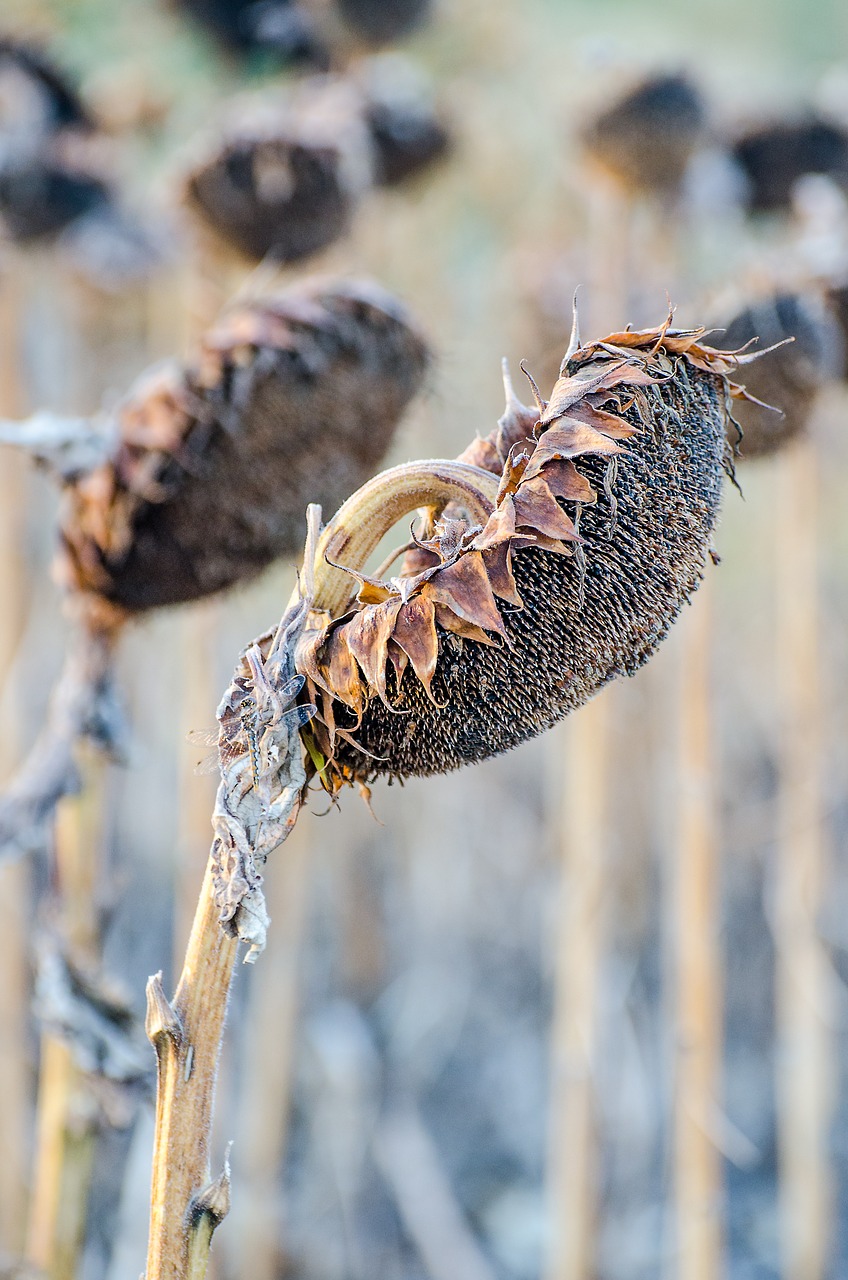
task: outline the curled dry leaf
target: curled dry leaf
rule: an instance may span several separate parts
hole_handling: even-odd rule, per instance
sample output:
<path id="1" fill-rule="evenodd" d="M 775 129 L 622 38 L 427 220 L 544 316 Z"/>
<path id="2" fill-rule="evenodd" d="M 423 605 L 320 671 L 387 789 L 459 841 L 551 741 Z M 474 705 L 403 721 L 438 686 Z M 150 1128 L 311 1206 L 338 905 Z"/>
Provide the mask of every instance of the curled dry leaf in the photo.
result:
<path id="1" fill-rule="evenodd" d="M 841 376 L 845 366 L 845 342 L 837 318 L 816 294 L 784 294 L 761 300 L 736 314 L 720 336 L 721 345 L 735 350 L 747 346 L 751 355 L 763 354 L 748 364 L 742 377 L 748 399 L 740 401 L 736 415 L 743 434 L 738 449 L 741 459 L 771 455 L 806 430 L 818 391 L 826 381 Z"/>
<path id="2" fill-rule="evenodd" d="M 334 618 L 321 611 L 320 589 L 298 649 L 296 666 L 307 678 L 308 697 L 319 709 L 306 735 L 312 763 L 329 789 L 382 773 L 398 776 L 439 772 L 498 753 L 546 729 L 617 675 L 633 672 L 650 656 L 701 578 L 717 514 L 724 466 L 730 463 L 725 434 L 731 398 L 741 392 L 729 380 L 737 358 L 704 344 L 704 330 L 673 330 L 669 320 L 657 330 L 622 332 L 574 350 L 549 398 L 532 410 L 520 404 L 508 383 L 507 408 L 494 433 L 471 444 L 462 459 L 501 479 L 487 520 L 471 522 L 456 502 L 425 530 L 397 577 L 383 582 L 364 578 L 358 565 L 351 566 L 349 603 Z"/>
<path id="3" fill-rule="evenodd" d="M 371 283 L 311 280 L 278 295 L 232 307 L 206 337 L 199 357 L 187 367 L 164 366 L 145 375 L 118 409 L 117 439 L 109 459 L 67 487 L 60 572 L 69 584 L 131 612 L 198 598 L 256 574 L 276 557 L 294 551 L 301 544 L 306 497 L 313 497 L 330 510 L 377 468 L 405 407 L 421 386 L 428 359 L 425 343 L 395 300 Z"/>

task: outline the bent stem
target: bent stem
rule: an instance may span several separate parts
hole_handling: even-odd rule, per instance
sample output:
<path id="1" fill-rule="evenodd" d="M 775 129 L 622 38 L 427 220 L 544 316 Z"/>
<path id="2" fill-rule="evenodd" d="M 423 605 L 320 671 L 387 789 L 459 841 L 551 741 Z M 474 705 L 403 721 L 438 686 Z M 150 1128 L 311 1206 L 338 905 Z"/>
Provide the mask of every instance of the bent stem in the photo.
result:
<path id="1" fill-rule="evenodd" d="M 215 890 L 220 873 L 220 837 L 216 835 L 203 883 L 182 972 L 173 1002 L 167 1000 L 159 973 L 148 981 L 146 1030 L 158 1057 L 158 1076 L 148 1254 L 146 1280 L 201 1280 L 205 1276 L 213 1231 L 227 1212 L 229 1197 L 229 1167 L 212 1183 L 209 1154 L 215 1083 L 229 994 L 238 948 L 238 938 L 225 933 Z M 440 511 L 453 502 L 484 523 L 497 497 L 498 478 L 467 464 L 439 460 L 405 465 L 380 474 L 350 498 L 315 541 L 314 532 L 321 510 L 310 507 L 311 530 L 303 577 L 309 593 L 306 604 L 335 616 L 347 603 L 353 590 L 350 576 L 326 560 L 340 558 L 347 567 L 361 571 L 385 534 L 403 517 L 421 506 Z M 223 815 L 233 818 L 252 845 L 257 865 L 293 828 L 299 802 L 292 806 L 284 822 L 270 823 L 268 811 L 245 812 L 259 803 L 255 791 L 242 793 L 238 763 L 225 771 L 216 802 L 216 821 Z M 286 636 L 298 613 L 305 616 L 304 598 L 296 592 L 276 635 Z M 259 849 L 259 831 L 262 825 L 275 831 Z M 245 675 L 241 662 L 230 692 Z M 243 851 L 234 839 L 233 852 Z M 232 929 L 235 914 L 227 916 Z"/>

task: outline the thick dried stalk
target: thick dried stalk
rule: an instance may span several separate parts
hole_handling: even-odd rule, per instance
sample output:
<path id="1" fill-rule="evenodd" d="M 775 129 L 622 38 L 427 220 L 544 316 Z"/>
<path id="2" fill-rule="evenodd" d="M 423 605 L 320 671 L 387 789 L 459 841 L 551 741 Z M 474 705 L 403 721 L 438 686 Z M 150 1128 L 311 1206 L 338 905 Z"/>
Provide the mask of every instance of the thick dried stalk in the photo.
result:
<path id="1" fill-rule="evenodd" d="M 441 509 L 453 502 L 465 509 L 472 520 L 485 524 L 497 497 L 499 478 L 489 472 L 462 462 L 431 460 L 400 465 L 384 472 L 363 486 L 339 510 L 320 536 L 315 555 L 315 607 L 325 609 L 333 618 L 341 614 L 355 591 L 354 579 L 334 566 L 339 565 L 361 569 L 386 532 L 408 513 L 420 507 Z"/>
<path id="2" fill-rule="evenodd" d="M 146 1280 L 162 1280 L 190 1275 L 188 1252 L 199 1234 L 202 1242 L 209 1225 L 204 1214 L 195 1208 L 200 1195 L 210 1182 L 209 1142 L 217 1067 L 230 985 L 238 949 L 238 941 L 226 935 L 220 925 L 220 911 L 213 897 L 212 865 L 207 867 L 181 977 L 173 1003 L 168 1003 L 158 974 L 148 982 L 147 1032 L 156 1049 L 159 1066 L 156 1114 L 155 1152 L 151 1196 L 151 1223 Z"/>
<path id="3" fill-rule="evenodd" d="M 37 1108 L 38 1123 L 27 1240 L 27 1260 L 44 1270 L 52 1280 L 75 1280 L 80 1265 L 100 1110 L 87 1077 L 74 1060 L 72 1047 L 47 1030 L 42 1036 L 41 1063 Z M 85 761 L 85 784 L 80 795 L 65 799 L 57 815 L 55 839 L 56 875 L 63 937 L 76 957 L 95 964 L 99 950 L 98 886 L 101 872 L 98 854 L 101 838 L 102 761 Z"/>
<path id="4" fill-rule="evenodd" d="M 718 1280 L 724 1272 L 721 1158 L 713 1140 L 721 1074 L 722 965 L 718 938 L 718 854 L 715 827 L 714 763 L 712 743 L 710 666 L 712 637 L 709 589 L 704 585 L 682 631 L 677 837 L 671 848 L 674 863 L 669 904 L 676 970 L 676 1075 L 674 1105 L 675 1203 L 677 1246 L 677 1275 L 683 1280 Z"/>
<path id="5" fill-rule="evenodd" d="M 552 1045 L 548 1172 L 549 1219 L 554 1231 L 545 1272 L 546 1280 L 584 1280 L 594 1274 L 595 1210 L 597 1172 L 595 1121 L 595 1078 L 597 1043 L 597 997 L 603 946 L 603 901 L 606 872 L 606 790 L 608 775 L 609 694 L 605 694 L 582 709 L 567 726 L 565 765 L 566 789 L 560 836 L 560 903 L 555 975 L 555 999 Z"/>
<path id="6" fill-rule="evenodd" d="M 819 1280 L 826 1272 L 833 1221 L 833 1175 L 828 1158 L 828 1134 L 833 1105 L 834 1069 L 831 994 L 827 958 L 817 930 L 826 873 L 821 781 L 824 755 L 818 624 L 818 553 L 815 515 L 820 497 L 814 446 L 804 439 L 793 445 L 781 459 L 781 500 L 790 496 L 796 510 L 804 513 L 789 537 L 781 536 L 777 556 L 777 662 L 782 721 L 779 727 L 781 769 L 775 899 L 778 1136 L 783 1257 L 781 1273 L 785 1280 Z"/>
<path id="7" fill-rule="evenodd" d="M 184 953 L 185 939 L 189 936 L 196 907 L 196 887 L 208 847 L 209 817 L 217 786 L 217 777 L 200 777 L 195 774 L 196 763 L 204 748 L 183 749 L 181 754 L 179 777 L 178 857 L 175 872 L 174 936 L 174 965 L 177 972 Z M 184 732 L 208 728 L 211 720 L 210 711 L 218 695 L 216 670 L 213 656 L 220 606 L 219 600 L 197 602 L 186 614 L 181 624 L 181 647 L 182 667 L 180 687 Z"/>

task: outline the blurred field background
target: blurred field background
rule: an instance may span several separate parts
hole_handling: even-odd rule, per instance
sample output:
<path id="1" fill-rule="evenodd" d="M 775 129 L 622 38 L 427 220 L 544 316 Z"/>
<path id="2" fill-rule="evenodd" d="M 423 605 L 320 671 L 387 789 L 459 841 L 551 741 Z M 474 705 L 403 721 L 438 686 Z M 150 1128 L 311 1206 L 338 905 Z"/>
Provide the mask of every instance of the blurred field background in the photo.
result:
<path id="1" fill-rule="evenodd" d="M 846 697 L 848 390 L 828 387 L 815 413 L 816 487 L 809 495 L 794 484 L 792 456 L 739 468 L 744 499 L 728 486 L 704 633 L 699 594 L 654 663 L 546 737 L 472 771 L 373 791 L 374 817 L 355 795 L 300 825 L 267 876 L 274 930 L 268 955 L 237 975 L 217 1107 L 216 1167 L 232 1138 L 233 1208 L 213 1248 L 214 1276 L 330 1280 L 648 1280 L 653 1277 L 819 1280 L 848 1276 L 848 954 Z M 571 290 L 579 283 L 592 331 L 661 321 L 669 292 L 684 323 L 712 319 L 719 294 L 747 279 L 760 283 L 795 252 L 800 230 L 784 221 L 756 227 L 709 201 L 684 219 L 641 207 L 632 217 L 630 249 L 599 233 L 594 181 L 577 146 L 576 129 L 644 72 L 684 69 L 702 86 L 717 128 L 826 99 L 848 113 L 848 9 L 836 1 L 695 5 L 604 0 L 444 0 L 405 50 L 429 72 L 456 139 L 450 160 L 408 188 L 368 195 L 350 237 L 285 277 L 318 270 L 371 275 L 398 294 L 424 324 L 438 353 L 426 395 L 408 414 L 390 460 L 456 454 L 501 414 L 500 356 L 548 370 L 566 348 Z M 293 566 L 281 564 L 249 588 L 134 627 L 121 667 L 133 732 L 129 767 L 110 770 L 101 894 L 109 916 L 105 963 L 143 1017 L 144 980 L 161 967 L 171 988 L 208 850 L 209 781 L 194 777 L 187 730 L 208 726 L 238 648 L 277 619 L 293 583 Z M 4 250 L 0 263 L 3 413 L 11 417 L 42 406 L 85 413 L 113 400 L 152 359 L 187 352 L 198 314 L 224 300 L 237 281 L 219 279 L 186 236 L 151 280 L 113 294 L 86 283 L 58 250 Z M 259 66 L 245 71 L 153 0 L 18 1 L 0 16 L 15 32 L 42 35 L 114 127 L 129 203 L 175 220 L 168 175 L 192 136 L 226 114 L 227 95 L 275 79 Z M 0 509 L 0 581 L 11 621 L 2 634 L 2 764 L 9 769 L 33 740 L 61 660 L 62 602 L 48 575 L 57 503 L 53 485 L 4 451 L 0 463 L 18 500 Z M 37 1030 L 14 1005 L 30 1001 L 30 961 L 19 958 L 52 908 L 45 866 L 0 867 L 5 916 L 0 1090 L 28 1101 L 4 1121 L 0 1243 L 9 1261 L 20 1252 L 36 1078 Z M 692 1027 L 681 1021 L 677 955 L 700 924 L 681 913 L 679 801 L 699 785 L 681 774 L 680 716 L 700 628 L 706 637 L 714 743 L 709 775 L 718 907 L 711 976 Z M 136 1275 L 143 1271 L 152 1116 L 142 1100 L 100 1147 L 82 1278 Z M 778 802 L 779 777 L 799 733 L 784 717 L 775 619 L 794 587 L 820 601 L 819 651 L 788 667 L 821 688 L 820 746 L 800 738 L 821 787 L 820 816 L 798 829 Z M 714 1199 L 689 1213 L 707 1221 L 715 1252 L 689 1247 L 679 1181 L 687 1115 L 717 1156 Z M 704 1024 L 720 1063 L 714 1097 L 680 1097 L 688 1049 L 700 1052 Z M 797 984 L 813 1030 L 813 1045 L 778 1036 L 778 1011 L 799 954 Z M 787 555 L 799 527 L 813 522 L 821 535 L 814 580 L 787 581 Z M 824 882 L 787 889 L 786 840 Z M 803 1100 L 824 1104 L 825 1128 L 812 1148 L 804 1138 Z M 579 767 L 595 748 L 604 756 L 603 783 L 581 782 Z M 814 931 L 800 943 L 792 906 L 809 904 Z M 598 784 L 598 820 L 577 825 Z"/>

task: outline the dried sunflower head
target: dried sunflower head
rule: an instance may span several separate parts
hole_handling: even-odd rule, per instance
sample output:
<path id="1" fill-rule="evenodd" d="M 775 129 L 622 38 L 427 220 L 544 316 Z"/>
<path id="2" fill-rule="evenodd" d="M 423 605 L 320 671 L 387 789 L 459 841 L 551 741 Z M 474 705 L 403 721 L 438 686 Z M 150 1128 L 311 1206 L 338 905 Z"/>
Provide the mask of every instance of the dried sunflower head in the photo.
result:
<path id="1" fill-rule="evenodd" d="M 307 65 L 324 70 L 329 64 L 329 53 L 312 15 L 307 8 L 290 0 L 172 0 L 172 7 L 209 32 L 231 53 L 245 56 L 257 51 L 272 55 L 282 65 Z"/>
<path id="2" fill-rule="evenodd" d="M 726 432 L 734 359 L 703 344 L 703 330 L 674 331 L 669 321 L 658 330 L 620 333 L 570 350 L 549 400 L 530 410 L 511 395 L 496 432 L 472 445 L 459 463 L 410 465 L 377 478 L 349 501 L 322 533 L 311 567 L 315 576 L 312 615 L 297 649 L 297 665 L 319 714 L 303 733 L 313 766 L 329 789 L 384 773 L 395 776 L 441 772 L 497 754 L 545 730 L 618 675 L 632 673 L 648 659 L 701 579 L 716 521 L 727 453 Z M 369 541 L 360 532 L 381 508 L 388 523 L 410 504 L 433 510 L 399 576 L 381 581 L 362 572 Z"/>
<path id="3" fill-rule="evenodd" d="M 0 223 L 6 236 L 18 243 L 27 244 L 53 237 L 66 227 L 96 210 L 103 210 L 114 198 L 106 153 L 99 139 L 76 130 L 62 130 L 50 136 L 34 149 L 0 148 Z"/>
<path id="4" fill-rule="evenodd" d="M 735 416 L 743 432 L 737 451 L 743 459 L 766 456 L 775 452 L 806 429 L 815 398 L 823 383 L 842 375 L 845 362 L 845 344 L 838 322 L 831 309 L 814 293 L 780 293 L 756 303 L 738 313 L 721 333 L 720 346 L 730 352 L 747 347 L 764 353 L 745 370 L 744 385 L 751 399 L 740 402 Z M 786 342 L 773 350 L 764 349 Z"/>
<path id="5" fill-rule="evenodd" d="M 598 116 L 584 134 L 584 144 L 589 154 L 626 187 L 639 192 L 658 193 L 673 192 L 680 186 L 687 164 L 705 132 L 706 114 L 700 93 L 684 75 L 663 75 L 650 78 Z"/>
<path id="6" fill-rule="evenodd" d="M 336 7 L 345 23 L 355 35 L 370 45 L 384 45 L 405 37 L 427 20 L 432 8 L 432 0 L 335 0 Z"/>
<path id="7" fill-rule="evenodd" d="M 0 38 L 0 142 L 5 150 L 10 147 L 31 149 L 38 146 L 58 130 L 69 128 L 88 130 L 92 127 L 92 121 L 74 86 L 39 47 L 31 43 L 4 36 Z"/>
<path id="8" fill-rule="evenodd" d="M 848 185 L 848 133 L 837 124 L 813 115 L 801 119 L 775 122 L 758 126 L 740 135 L 732 145 L 732 155 L 744 173 L 748 185 L 747 202 L 753 212 L 787 212 L 791 208 L 793 186 L 805 174 L 827 174 L 843 185 Z"/>
<path id="9" fill-rule="evenodd" d="M 62 528 L 62 577 L 75 589 L 93 593 L 129 612 L 195 599 L 252 576 L 301 542 L 306 498 L 317 494 L 331 508 L 378 466 L 404 409 L 421 385 L 428 358 L 424 341 L 394 300 L 373 284 L 314 280 L 275 296 L 233 307 L 206 337 L 198 360 L 184 367 L 173 365 L 150 371 L 131 391 L 117 413 L 115 445 L 108 460 L 69 486 Z"/>
<path id="10" fill-rule="evenodd" d="M 234 116 L 223 137 L 216 138 L 184 176 L 181 189 L 186 206 L 218 240 L 254 261 L 269 257 L 281 262 L 299 261 L 333 243 L 347 231 L 359 197 L 372 181 L 370 140 L 361 114 L 359 94 L 339 79 L 329 78 L 310 80 L 288 95 L 268 94 L 245 104 Z"/>
<path id="11" fill-rule="evenodd" d="M 450 135 L 435 107 L 429 87 L 414 66 L 398 55 L 382 55 L 370 60 L 363 77 L 364 114 L 374 150 L 375 181 L 386 186 L 393 186 L 420 172 L 447 154 L 450 148 Z"/>

